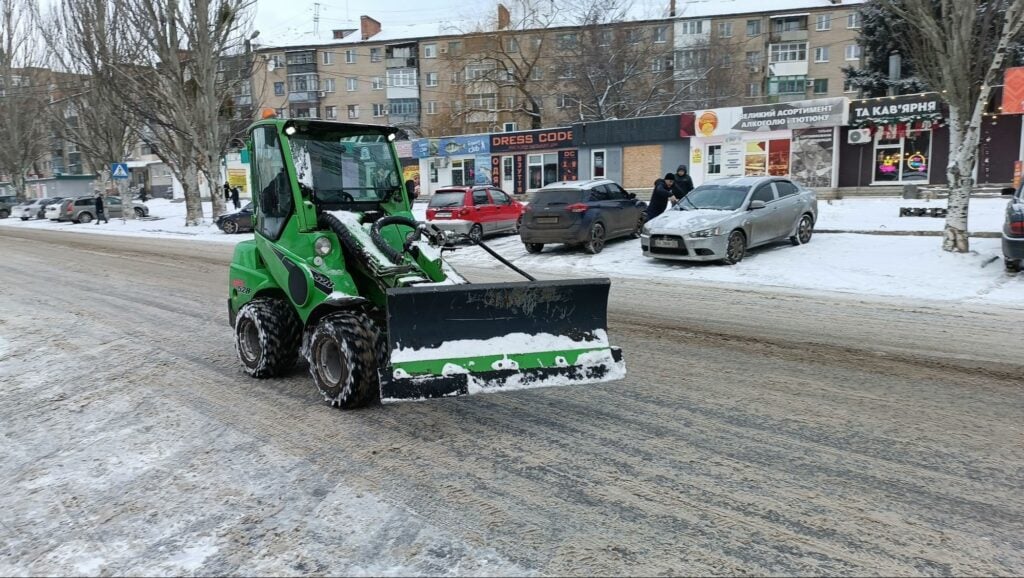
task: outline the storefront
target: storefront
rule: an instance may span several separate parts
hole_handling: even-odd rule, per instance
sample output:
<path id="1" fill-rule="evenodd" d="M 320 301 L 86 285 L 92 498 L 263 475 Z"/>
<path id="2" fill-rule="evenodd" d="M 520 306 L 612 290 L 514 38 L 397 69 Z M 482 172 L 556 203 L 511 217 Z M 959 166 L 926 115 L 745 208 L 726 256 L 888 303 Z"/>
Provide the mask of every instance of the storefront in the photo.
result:
<path id="1" fill-rule="evenodd" d="M 430 195 L 437 189 L 450 186 L 461 186 L 477 184 L 488 184 L 490 180 L 489 171 L 491 159 L 488 134 L 422 139 L 412 141 L 412 154 L 419 162 L 419 182 L 422 195 Z"/>
<path id="2" fill-rule="evenodd" d="M 788 176 L 810 187 L 831 188 L 835 186 L 837 153 L 835 142 L 838 128 L 846 123 L 847 103 L 846 98 L 830 98 L 744 107 L 719 108 L 681 114 L 679 136 L 690 139 L 690 171 L 696 185 L 713 178 L 747 176 Z"/>
<path id="3" fill-rule="evenodd" d="M 664 116 L 580 123 L 573 126 L 573 141 L 579 152 L 579 178 L 608 178 L 628 189 L 651 189 L 655 180 L 670 172 L 674 173 L 679 165 L 689 165 L 689 139 L 679 139 L 679 115 Z"/>
<path id="4" fill-rule="evenodd" d="M 552 182 L 577 180 L 579 167 L 578 151 L 573 146 L 573 128 L 554 128 L 538 130 L 490 134 L 490 153 L 491 183 L 504 191 L 518 195 L 537 190 Z"/>
<path id="5" fill-rule="evenodd" d="M 843 131 L 843 176 L 839 186 L 925 184 L 945 182 L 944 168 L 948 157 L 948 131 L 944 128 L 945 106 L 937 92 L 920 94 L 857 100 L 850 103 L 849 128 Z M 860 182 L 849 182 L 858 178 Z"/>

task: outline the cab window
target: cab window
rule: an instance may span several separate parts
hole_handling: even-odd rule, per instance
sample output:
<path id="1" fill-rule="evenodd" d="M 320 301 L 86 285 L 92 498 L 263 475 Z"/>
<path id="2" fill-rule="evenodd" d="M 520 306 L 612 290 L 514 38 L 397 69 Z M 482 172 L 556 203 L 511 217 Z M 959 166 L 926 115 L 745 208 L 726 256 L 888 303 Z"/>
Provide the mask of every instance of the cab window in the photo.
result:
<path id="1" fill-rule="evenodd" d="M 265 126 L 256 128 L 252 133 L 253 145 L 253 181 L 254 190 L 259 191 L 256 201 L 258 218 L 257 229 L 264 237 L 274 240 L 279 238 L 293 209 L 292 193 L 289 180 L 275 127 Z"/>

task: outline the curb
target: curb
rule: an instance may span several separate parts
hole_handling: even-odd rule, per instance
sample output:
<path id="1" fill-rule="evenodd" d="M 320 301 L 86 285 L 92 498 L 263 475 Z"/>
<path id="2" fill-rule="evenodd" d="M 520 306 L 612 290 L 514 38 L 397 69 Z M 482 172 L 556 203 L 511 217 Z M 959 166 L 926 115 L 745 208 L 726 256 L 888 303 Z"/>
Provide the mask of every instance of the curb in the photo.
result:
<path id="1" fill-rule="evenodd" d="M 860 234 L 871 235 L 894 236 L 916 236 L 939 237 L 944 235 L 944 231 L 910 231 L 866 230 L 843 230 L 821 229 L 815 229 L 814 234 Z M 1000 238 L 1002 233 L 994 232 L 974 232 L 968 234 L 968 238 Z"/>

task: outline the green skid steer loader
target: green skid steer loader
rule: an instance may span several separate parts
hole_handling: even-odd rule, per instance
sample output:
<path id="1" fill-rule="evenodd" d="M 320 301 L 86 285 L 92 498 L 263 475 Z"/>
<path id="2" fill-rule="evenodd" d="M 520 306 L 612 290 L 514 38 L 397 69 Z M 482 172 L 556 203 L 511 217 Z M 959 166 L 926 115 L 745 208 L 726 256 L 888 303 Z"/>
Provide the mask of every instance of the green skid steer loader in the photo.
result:
<path id="1" fill-rule="evenodd" d="M 251 125 L 247 140 L 254 205 L 254 240 L 238 243 L 230 269 L 228 306 L 240 364 L 253 377 L 280 376 L 294 367 L 301 352 L 309 364 L 313 380 L 327 401 L 342 408 L 354 408 L 381 400 L 421 399 L 486 391 L 615 380 L 626 374 L 620 351 L 608 344 L 606 315 L 609 280 L 535 281 L 481 243 L 483 249 L 531 280 L 525 282 L 469 284 L 441 256 L 453 243 L 453 237 L 414 219 L 393 143 L 397 130 L 391 127 L 270 117 Z"/>

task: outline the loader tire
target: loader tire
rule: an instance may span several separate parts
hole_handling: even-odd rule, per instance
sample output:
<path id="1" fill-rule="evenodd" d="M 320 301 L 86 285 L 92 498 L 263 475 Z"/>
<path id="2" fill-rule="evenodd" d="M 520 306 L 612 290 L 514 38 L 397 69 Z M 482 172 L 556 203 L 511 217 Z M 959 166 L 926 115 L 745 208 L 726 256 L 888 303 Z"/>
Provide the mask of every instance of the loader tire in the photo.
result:
<path id="1" fill-rule="evenodd" d="M 309 351 L 310 373 L 317 388 L 329 403 L 342 409 L 352 409 L 368 405 L 379 400 L 380 388 L 378 369 L 383 360 L 382 335 L 374 322 L 366 314 L 355 312 L 341 312 L 322 317 L 311 337 Z"/>
<path id="2" fill-rule="evenodd" d="M 283 375 L 295 366 L 301 341 L 301 322 L 290 304 L 283 299 L 273 298 L 256 298 L 239 308 L 235 325 L 235 338 L 236 350 L 243 369 L 252 377 L 261 378 L 273 377 Z"/>

